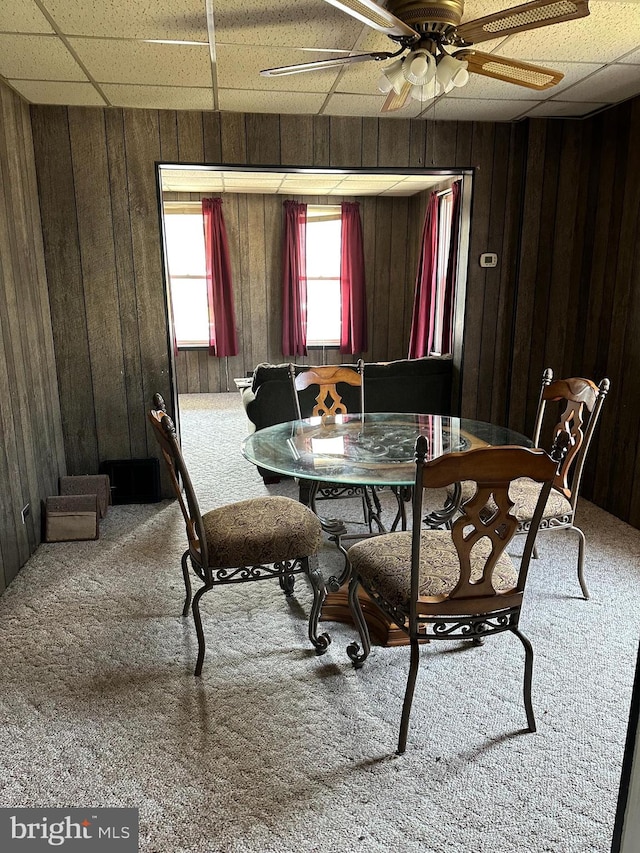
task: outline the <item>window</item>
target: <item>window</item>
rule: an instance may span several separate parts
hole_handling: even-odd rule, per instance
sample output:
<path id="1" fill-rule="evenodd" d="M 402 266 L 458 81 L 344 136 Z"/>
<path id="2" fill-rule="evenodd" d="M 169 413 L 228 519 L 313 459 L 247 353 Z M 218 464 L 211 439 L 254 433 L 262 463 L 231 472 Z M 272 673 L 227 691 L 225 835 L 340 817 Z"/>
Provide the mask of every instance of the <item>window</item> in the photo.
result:
<path id="1" fill-rule="evenodd" d="M 443 339 L 444 325 L 445 300 L 447 284 L 447 279 L 453 220 L 453 196 L 451 191 L 446 191 L 439 197 L 438 210 L 438 236 L 435 304 L 434 309 L 434 329 L 432 349 L 430 355 L 441 355 L 445 348 Z"/>
<path id="2" fill-rule="evenodd" d="M 307 346 L 339 345 L 341 332 L 341 301 L 340 278 L 341 254 L 341 209 L 339 205 L 325 205 L 321 206 L 307 205 L 306 243 L 307 309 Z"/>
<path id="3" fill-rule="evenodd" d="M 191 205 L 166 203 L 164 219 L 167 263 L 176 342 L 179 347 L 209 346 L 209 321 L 203 220 L 200 203 Z"/>

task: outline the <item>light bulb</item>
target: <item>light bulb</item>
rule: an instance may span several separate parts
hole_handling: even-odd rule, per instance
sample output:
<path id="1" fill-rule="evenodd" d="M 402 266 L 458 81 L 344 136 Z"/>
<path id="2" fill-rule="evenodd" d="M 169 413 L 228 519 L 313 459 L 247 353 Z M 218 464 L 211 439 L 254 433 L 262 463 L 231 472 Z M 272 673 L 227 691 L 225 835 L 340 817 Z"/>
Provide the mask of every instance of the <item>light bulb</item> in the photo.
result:
<path id="1" fill-rule="evenodd" d="M 454 76 L 452 80 L 453 85 L 458 88 L 465 86 L 469 81 L 469 73 L 467 69 L 468 63 L 467 61 L 459 61 L 459 64 L 462 66 Z"/>

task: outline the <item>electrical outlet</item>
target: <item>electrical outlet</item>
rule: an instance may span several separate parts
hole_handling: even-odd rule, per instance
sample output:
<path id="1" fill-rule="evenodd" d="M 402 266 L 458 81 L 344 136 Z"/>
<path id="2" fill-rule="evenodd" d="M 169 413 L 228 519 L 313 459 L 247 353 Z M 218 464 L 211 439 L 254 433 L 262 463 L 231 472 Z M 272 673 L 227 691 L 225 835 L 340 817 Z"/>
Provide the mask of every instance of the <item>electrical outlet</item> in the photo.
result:
<path id="1" fill-rule="evenodd" d="M 30 504 L 28 503 L 22 508 L 21 513 L 22 523 L 25 524 L 27 518 L 30 514 Z"/>

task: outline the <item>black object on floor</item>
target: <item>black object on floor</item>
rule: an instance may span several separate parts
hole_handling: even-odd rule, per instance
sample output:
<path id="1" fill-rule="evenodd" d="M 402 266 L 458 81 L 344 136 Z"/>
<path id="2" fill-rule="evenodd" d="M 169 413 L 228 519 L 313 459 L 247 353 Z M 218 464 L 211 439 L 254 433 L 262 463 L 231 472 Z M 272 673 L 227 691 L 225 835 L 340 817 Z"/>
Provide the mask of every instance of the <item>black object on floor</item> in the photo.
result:
<path id="1" fill-rule="evenodd" d="M 161 501 L 161 494 L 159 460 L 155 458 L 139 459 L 105 460 L 100 464 L 99 473 L 109 475 L 113 504 L 153 503 Z"/>

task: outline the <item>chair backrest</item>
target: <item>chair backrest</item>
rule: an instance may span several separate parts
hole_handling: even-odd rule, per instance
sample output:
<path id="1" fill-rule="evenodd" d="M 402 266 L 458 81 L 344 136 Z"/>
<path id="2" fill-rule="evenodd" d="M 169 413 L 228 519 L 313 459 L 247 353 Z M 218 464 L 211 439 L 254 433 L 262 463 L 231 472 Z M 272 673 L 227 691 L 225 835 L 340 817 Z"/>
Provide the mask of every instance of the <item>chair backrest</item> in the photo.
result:
<path id="1" fill-rule="evenodd" d="M 364 412 L 364 386 L 363 379 L 364 363 L 361 358 L 356 364 L 355 368 L 347 365 L 333 365 L 311 366 L 307 369 L 297 373 L 295 365 L 289 364 L 289 370 L 298 420 L 303 417 L 301 408 L 299 392 L 303 391 L 312 386 L 318 386 L 318 392 L 310 416 L 336 415 L 349 413 L 337 386 L 341 383 L 360 388 L 359 401 L 360 412 Z"/>
<path id="2" fill-rule="evenodd" d="M 558 465 L 557 458 L 564 452 L 561 446 L 554 448 L 555 460 L 543 450 L 511 446 L 477 448 L 469 451 L 445 454 L 429 462 L 425 462 L 428 446 L 426 436 L 420 436 L 416 444 L 416 478 L 413 501 L 411 604 L 413 618 L 420 613 L 483 614 L 521 605 L 530 560 L 536 534 Z M 419 599 L 422 502 L 423 488 L 443 488 L 462 481 L 470 481 L 476 485 L 475 493 L 462 504 L 460 514 L 450 528 L 449 534 L 452 538 L 459 565 L 459 576 L 456 586 L 445 598 L 438 596 L 436 600 Z M 509 496 L 509 487 L 512 481 L 525 476 L 543 485 L 531 528 L 527 537 L 516 586 L 507 591 L 495 592 L 494 573 L 498 561 L 518 529 L 518 521 L 511 511 L 514 505 Z M 490 547 L 476 549 L 477 544 L 486 539 Z M 566 444 L 563 436 L 558 445 Z"/>
<path id="3" fill-rule="evenodd" d="M 180 448 L 174 423 L 163 407 L 164 402 L 159 395 L 154 395 L 154 404 L 158 407 L 149 411 L 148 416 L 168 470 L 174 491 L 178 500 L 185 522 L 190 554 L 203 569 L 208 569 L 208 555 L 203 523 L 197 497 Z M 184 497 L 180 483 L 182 482 L 184 489 Z"/>
<path id="4" fill-rule="evenodd" d="M 153 397 L 153 402 L 155 409 L 167 414 L 168 413 L 165 401 L 162 395 L 156 392 Z"/>
<path id="5" fill-rule="evenodd" d="M 553 428 L 552 441 L 562 432 L 568 434 L 570 441 L 568 452 L 558 470 L 554 484 L 555 488 L 567 498 L 575 509 L 586 457 L 604 400 L 609 390 L 610 384 L 609 379 L 604 377 L 598 385 L 588 379 L 578 377 L 554 380 L 551 368 L 544 370 L 533 439 L 536 448 L 540 445 L 541 434 L 547 403 L 558 402 L 561 407 L 559 419 Z"/>

